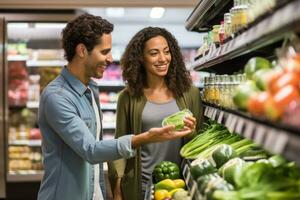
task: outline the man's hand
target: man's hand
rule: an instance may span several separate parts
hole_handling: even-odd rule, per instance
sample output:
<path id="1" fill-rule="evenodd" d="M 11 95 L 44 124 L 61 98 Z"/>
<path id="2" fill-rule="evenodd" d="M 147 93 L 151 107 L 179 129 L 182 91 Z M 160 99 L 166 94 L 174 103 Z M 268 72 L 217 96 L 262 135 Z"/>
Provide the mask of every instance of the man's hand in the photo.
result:
<path id="1" fill-rule="evenodd" d="M 152 128 L 148 131 L 144 133 L 138 135 L 134 135 L 132 139 L 132 148 L 136 148 L 144 144 L 159 142 L 161 142 L 175 139 L 187 136 L 188 135 L 194 131 L 196 124 L 196 119 L 193 117 L 186 117 L 184 121 L 185 125 L 183 129 L 179 131 L 175 131 L 175 127 L 172 125 L 164 127 L 158 128 Z"/>

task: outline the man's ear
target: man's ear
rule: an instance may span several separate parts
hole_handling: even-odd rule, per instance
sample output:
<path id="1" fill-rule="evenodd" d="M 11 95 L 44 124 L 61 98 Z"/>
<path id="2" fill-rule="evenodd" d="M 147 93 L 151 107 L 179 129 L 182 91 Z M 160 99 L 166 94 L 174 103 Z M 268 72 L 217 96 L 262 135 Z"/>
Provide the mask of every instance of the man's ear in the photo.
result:
<path id="1" fill-rule="evenodd" d="M 79 43 L 76 47 L 76 54 L 81 58 L 85 57 L 88 53 L 85 45 L 81 43 Z"/>

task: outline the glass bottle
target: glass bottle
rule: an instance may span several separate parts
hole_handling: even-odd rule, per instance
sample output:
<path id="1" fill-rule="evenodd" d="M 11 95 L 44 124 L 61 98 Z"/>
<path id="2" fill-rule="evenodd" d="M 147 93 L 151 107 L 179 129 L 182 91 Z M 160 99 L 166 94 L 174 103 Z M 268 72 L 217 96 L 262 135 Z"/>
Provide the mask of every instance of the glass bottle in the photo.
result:
<path id="1" fill-rule="evenodd" d="M 219 30 L 219 41 L 221 45 L 224 44 L 225 36 L 225 34 L 224 21 L 221 21 L 221 24 Z"/>
<path id="2" fill-rule="evenodd" d="M 230 37 L 232 33 L 231 22 L 231 14 L 229 13 L 225 13 L 224 16 L 224 24 L 225 38 L 226 38 Z"/>

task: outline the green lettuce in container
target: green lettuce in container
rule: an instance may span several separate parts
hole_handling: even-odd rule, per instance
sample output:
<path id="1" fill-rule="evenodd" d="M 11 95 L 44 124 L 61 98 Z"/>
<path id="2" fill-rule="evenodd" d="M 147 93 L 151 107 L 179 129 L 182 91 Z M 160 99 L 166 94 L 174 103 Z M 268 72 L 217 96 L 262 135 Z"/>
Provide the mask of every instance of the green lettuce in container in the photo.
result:
<path id="1" fill-rule="evenodd" d="M 185 124 L 184 125 L 184 121 L 183 121 L 186 116 L 193 116 L 192 112 L 191 111 L 187 109 L 184 109 L 180 111 L 167 117 L 163 119 L 162 124 L 163 128 L 165 126 L 171 125 L 175 125 L 175 130 L 177 131 L 183 129 Z"/>

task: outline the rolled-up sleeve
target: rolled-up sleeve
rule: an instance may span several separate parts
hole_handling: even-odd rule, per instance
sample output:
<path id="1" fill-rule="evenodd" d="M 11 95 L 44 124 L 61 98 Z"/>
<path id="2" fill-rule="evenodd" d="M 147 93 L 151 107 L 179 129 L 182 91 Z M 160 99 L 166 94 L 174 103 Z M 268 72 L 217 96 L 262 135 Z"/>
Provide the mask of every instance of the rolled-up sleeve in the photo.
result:
<path id="1" fill-rule="evenodd" d="M 117 146 L 119 153 L 122 157 L 127 159 L 128 158 L 134 157 L 136 154 L 136 150 L 134 149 L 132 149 L 132 142 L 131 142 L 133 135 L 127 135 L 120 137 L 117 139 L 118 143 L 117 141 Z"/>
<path id="2" fill-rule="evenodd" d="M 132 135 L 123 136 L 117 139 L 106 140 L 96 141 L 93 135 L 83 120 L 79 116 L 76 110 L 76 107 L 68 97 L 61 93 L 56 93 L 48 96 L 45 101 L 43 106 L 45 110 L 45 118 L 50 127 L 58 134 L 67 145 L 71 148 L 81 157 L 85 160 L 93 164 L 114 160 L 124 157 L 125 158 L 129 158 L 135 155 L 135 150 L 132 149 L 131 145 Z"/>

